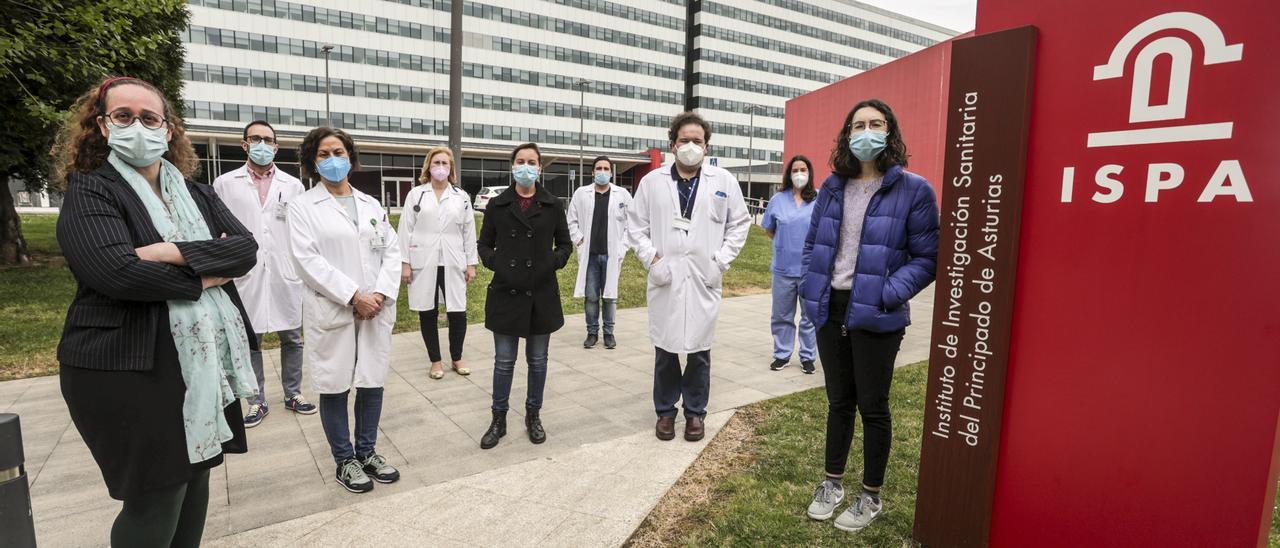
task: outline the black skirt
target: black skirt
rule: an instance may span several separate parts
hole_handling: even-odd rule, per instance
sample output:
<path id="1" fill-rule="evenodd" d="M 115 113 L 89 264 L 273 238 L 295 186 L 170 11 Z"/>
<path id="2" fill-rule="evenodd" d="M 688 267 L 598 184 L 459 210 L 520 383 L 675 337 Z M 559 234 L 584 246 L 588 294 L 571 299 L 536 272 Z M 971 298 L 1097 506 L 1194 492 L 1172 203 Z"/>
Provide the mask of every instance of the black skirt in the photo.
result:
<path id="1" fill-rule="evenodd" d="M 60 369 L 61 389 L 72 420 L 99 467 L 112 499 L 125 500 L 141 494 L 189 482 L 198 472 L 221 465 L 223 455 L 195 464 L 189 462 L 182 412 L 185 390 L 175 345 L 169 330 L 167 315 L 163 315 L 156 338 L 154 368 L 150 371 L 102 371 L 63 365 Z M 241 408 L 238 400 L 225 408 L 226 419 L 234 435 L 233 439 L 223 444 L 223 453 L 245 453 L 247 448 Z"/>

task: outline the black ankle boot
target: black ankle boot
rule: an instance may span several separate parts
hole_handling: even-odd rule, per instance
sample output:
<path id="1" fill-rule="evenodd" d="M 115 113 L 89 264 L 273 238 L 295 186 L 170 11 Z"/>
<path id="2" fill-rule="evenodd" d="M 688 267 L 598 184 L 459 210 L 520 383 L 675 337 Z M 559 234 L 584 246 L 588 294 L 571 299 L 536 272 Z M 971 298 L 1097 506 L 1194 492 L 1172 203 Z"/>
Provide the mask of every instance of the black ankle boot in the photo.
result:
<path id="1" fill-rule="evenodd" d="M 489 449 L 496 446 L 501 438 L 506 435 L 506 411 L 495 411 L 492 411 L 492 422 L 483 436 L 480 443 L 481 449 Z"/>
<path id="2" fill-rule="evenodd" d="M 546 434 L 541 423 L 539 415 L 539 409 L 526 408 L 526 413 L 525 420 L 528 433 L 531 442 L 535 444 L 540 444 L 546 441 Z"/>

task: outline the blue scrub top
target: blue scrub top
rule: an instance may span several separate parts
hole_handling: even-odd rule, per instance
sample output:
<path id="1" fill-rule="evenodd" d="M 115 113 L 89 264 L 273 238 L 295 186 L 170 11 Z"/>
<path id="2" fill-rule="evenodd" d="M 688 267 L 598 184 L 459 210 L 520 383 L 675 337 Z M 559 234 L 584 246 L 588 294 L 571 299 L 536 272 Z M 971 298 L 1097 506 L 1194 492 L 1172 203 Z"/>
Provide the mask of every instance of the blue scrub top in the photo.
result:
<path id="1" fill-rule="evenodd" d="M 803 202 L 803 205 L 797 206 L 790 190 L 776 193 L 768 203 L 762 221 L 762 227 L 774 233 L 772 264 L 772 272 L 786 277 L 799 277 L 803 274 L 801 263 L 804 245 L 814 207 L 814 201 Z"/>

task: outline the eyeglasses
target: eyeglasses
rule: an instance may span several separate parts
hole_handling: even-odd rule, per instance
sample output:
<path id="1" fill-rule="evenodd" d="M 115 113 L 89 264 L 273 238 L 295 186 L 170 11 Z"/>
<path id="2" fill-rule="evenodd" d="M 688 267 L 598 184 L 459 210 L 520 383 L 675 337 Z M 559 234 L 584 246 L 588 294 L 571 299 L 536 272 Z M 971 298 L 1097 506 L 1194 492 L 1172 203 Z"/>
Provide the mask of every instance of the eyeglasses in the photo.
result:
<path id="1" fill-rule="evenodd" d="M 868 128 L 876 130 L 886 130 L 887 126 L 887 122 L 882 119 L 874 119 L 866 123 L 860 121 L 851 123 L 851 128 L 854 130 L 863 130 Z"/>
<path id="2" fill-rule="evenodd" d="M 110 113 L 105 117 L 109 123 L 119 128 L 127 127 L 133 124 L 136 120 L 141 120 L 144 127 L 151 129 L 159 129 L 169 122 L 163 116 L 149 111 L 145 111 L 140 115 L 135 115 L 127 109 L 120 109 Z"/>
<path id="3" fill-rule="evenodd" d="M 265 143 L 269 145 L 272 145 L 276 143 L 276 139 L 272 137 L 266 137 L 254 135 L 248 136 L 245 140 L 251 144 Z"/>

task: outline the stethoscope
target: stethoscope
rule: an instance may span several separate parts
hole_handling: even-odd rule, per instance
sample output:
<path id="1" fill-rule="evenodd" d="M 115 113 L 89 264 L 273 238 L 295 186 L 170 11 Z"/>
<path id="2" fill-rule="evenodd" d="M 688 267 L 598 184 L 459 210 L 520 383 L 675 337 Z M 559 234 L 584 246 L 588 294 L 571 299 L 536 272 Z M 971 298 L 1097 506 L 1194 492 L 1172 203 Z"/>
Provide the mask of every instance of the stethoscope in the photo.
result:
<path id="1" fill-rule="evenodd" d="M 425 196 L 426 192 L 420 193 L 419 198 L 412 210 L 416 213 L 420 213 L 421 209 L 420 205 L 422 200 Z"/>
<path id="2" fill-rule="evenodd" d="M 428 192 L 424 191 L 419 195 L 419 199 L 413 208 L 414 213 L 420 213 L 421 209 L 420 205 L 422 200 Z M 453 191 L 453 185 L 451 184 L 447 191 Z"/>

